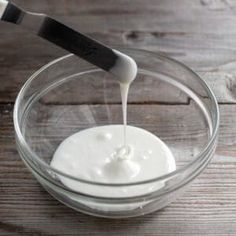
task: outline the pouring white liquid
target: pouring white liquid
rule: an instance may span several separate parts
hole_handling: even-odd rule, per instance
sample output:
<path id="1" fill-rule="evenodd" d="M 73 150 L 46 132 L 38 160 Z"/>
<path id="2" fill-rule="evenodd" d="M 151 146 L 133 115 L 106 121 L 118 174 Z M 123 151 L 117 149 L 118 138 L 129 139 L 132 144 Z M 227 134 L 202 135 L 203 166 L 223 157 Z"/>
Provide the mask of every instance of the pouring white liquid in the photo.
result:
<path id="1" fill-rule="evenodd" d="M 51 162 L 51 166 L 63 172 L 73 176 L 91 181 L 106 183 L 127 183 L 147 180 L 159 177 L 175 170 L 176 168 L 175 160 L 169 148 L 156 136 L 145 130 L 137 127 L 127 126 L 127 101 L 129 86 L 135 77 L 137 72 L 136 64 L 123 74 L 127 76 L 120 84 L 122 103 L 124 125 L 110 125 L 91 128 L 78 132 L 64 140 L 59 146 L 55 153 Z M 138 195 L 142 195 L 160 188 L 165 184 L 159 184 L 157 185 L 149 184 L 144 187 L 136 187 L 127 189 L 125 188 L 120 188 L 115 191 L 109 188 L 104 192 L 98 187 L 78 182 L 60 176 L 60 180 L 68 187 L 74 190 L 87 194 L 105 197 L 126 197 Z M 135 204 L 130 207 L 136 207 Z M 92 207 L 96 208 L 96 204 Z"/>

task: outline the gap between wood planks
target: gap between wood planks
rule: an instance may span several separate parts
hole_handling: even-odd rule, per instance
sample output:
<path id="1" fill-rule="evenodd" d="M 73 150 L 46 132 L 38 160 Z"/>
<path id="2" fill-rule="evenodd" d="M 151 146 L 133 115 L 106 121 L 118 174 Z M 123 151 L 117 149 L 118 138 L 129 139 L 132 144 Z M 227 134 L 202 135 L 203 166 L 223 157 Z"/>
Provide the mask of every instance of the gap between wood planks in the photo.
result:
<path id="1" fill-rule="evenodd" d="M 128 105 L 168 105 L 172 106 L 179 105 L 190 105 L 190 100 L 192 99 L 189 99 L 188 102 L 160 102 L 156 101 L 138 102 L 128 102 Z M 53 105 L 57 106 L 62 105 L 71 105 L 69 106 L 78 105 L 121 105 L 121 102 L 109 102 L 105 103 L 99 102 L 94 102 L 70 103 L 64 103 L 48 102 L 46 103 L 42 103 L 45 105 Z M 13 108 L 15 104 L 15 102 L 0 102 L 0 110 L 0 112 L 2 108 L 1 107 L 6 106 Z M 236 102 L 218 102 L 218 105 L 236 105 Z"/>

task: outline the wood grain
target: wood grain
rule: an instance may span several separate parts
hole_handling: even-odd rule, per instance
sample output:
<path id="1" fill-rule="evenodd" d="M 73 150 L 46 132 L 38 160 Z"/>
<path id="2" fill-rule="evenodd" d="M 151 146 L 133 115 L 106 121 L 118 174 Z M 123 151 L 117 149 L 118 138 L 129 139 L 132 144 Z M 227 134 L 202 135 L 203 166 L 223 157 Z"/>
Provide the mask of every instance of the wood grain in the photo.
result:
<path id="1" fill-rule="evenodd" d="M 97 39 L 110 44 L 120 44 L 132 47 L 144 48 L 153 51 L 158 51 L 174 57 L 179 60 L 186 63 L 202 75 L 205 80 L 213 87 L 220 102 L 235 102 L 235 98 L 234 91 L 230 89 L 235 87 L 235 44 L 236 40 L 235 35 L 236 31 L 235 27 L 236 15 L 234 14 L 236 2 L 230 1 L 226 4 L 219 0 L 203 1 L 198 0 L 188 1 L 177 0 L 174 9 L 170 0 L 166 1 L 161 1 L 149 0 L 144 2 L 140 0 L 135 0 L 135 4 L 131 1 L 125 0 L 119 1 L 106 1 L 106 5 L 99 1 L 68 1 L 60 0 L 56 1 L 52 0 L 48 1 L 44 0 L 39 3 L 35 1 L 18 0 L 16 3 L 23 7 L 33 11 L 45 12 L 71 25 L 75 28 L 89 34 Z M 7 76 L 5 83 L 0 89 L 1 94 L 0 101 L 5 102 L 9 100 L 13 102 L 20 87 L 27 78 L 38 68 L 53 59 L 67 53 L 63 50 L 58 48 L 33 35 L 28 34 L 21 28 L 0 22 L 0 48 L 5 51 L 0 56 L 1 66 L 0 77 Z"/>
<path id="2" fill-rule="evenodd" d="M 219 143 L 215 157 L 204 172 L 198 177 L 183 196 L 166 208 L 158 212 L 142 217 L 125 220 L 115 220 L 99 219 L 75 212 L 61 204 L 44 191 L 24 166 L 17 153 L 15 146 L 12 113 L 15 98 L 20 88 L 26 80 L 36 69 L 55 58 L 67 54 L 64 50 L 57 48 L 17 27 L 0 22 L 0 175 L 0 235 L 4 236 L 23 235 L 21 236 L 88 235 L 120 235 L 154 236 L 189 235 L 236 235 L 236 103 L 236 1 L 232 0 L 135 0 L 96 0 L 43 0 L 39 1 L 15 0 L 14 2 L 29 10 L 48 13 L 78 29 L 108 44 L 118 44 L 161 52 L 185 63 L 190 66 L 202 76 L 212 88 L 215 93 L 220 104 L 221 120 Z M 176 127 L 177 134 L 181 127 Z M 190 121 L 191 117 L 185 118 Z"/>
<path id="3" fill-rule="evenodd" d="M 131 234 L 144 235 L 145 231 L 149 235 L 176 235 L 176 230 L 178 230 L 178 235 L 204 235 L 207 231 L 207 235 L 235 235 L 236 226 L 234 222 L 236 221 L 236 176 L 235 172 L 236 166 L 235 158 L 236 154 L 236 150 L 231 140 L 235 138 L 236 132 L 235 128 L 232 130 L 236 121 L 236 117 L 228 117 L 232 112 L 236 112 L 236 106 L 230 105 L 221 105 L 222 122 L 221 129 L 221 135 L 216 155 L 211 163 L 208 167 L 195 181 L 184 195 L 180 199 L 161 211 L 144 217 L 126 220 L 116 220 L 112 221 L 108 220 L 98 219 L 74 212 L 59 203 L 47 194 L 39 185 L 24 166 L 15 149 L 13 137 L 14 136 L 11 119 L 12 117 L 12 106 L 8 105 L 1 106 L 1 118 L 0 122 L 4 124 L 0 129 L 2 135 L 0 141 L 1 165 L 0 170 L 0 186 L 2 191 L 0 197 L 0 203 L 1 209 L 0 214 L 2 235 L 98 235 L 107 235 L 111 234 L 118 235 L 133 235 Z M 229 128 L 231 131 L 229 135 Z"/>

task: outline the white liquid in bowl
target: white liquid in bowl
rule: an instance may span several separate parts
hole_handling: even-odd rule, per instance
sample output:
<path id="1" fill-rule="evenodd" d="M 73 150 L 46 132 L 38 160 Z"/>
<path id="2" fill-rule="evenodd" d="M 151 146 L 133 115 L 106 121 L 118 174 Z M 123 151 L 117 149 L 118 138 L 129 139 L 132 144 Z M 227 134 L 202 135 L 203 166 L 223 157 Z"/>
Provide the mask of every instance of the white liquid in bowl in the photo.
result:
<path id="1" fill-rule="evenodd" d="M 124 80 L 120 84 L 121 96 L 122 100 L 123 120 L 124 125 L 108 125 L 86 129 L 72 135 L 63 141 L 59 146 L 55 153 L 51 162 L 51 166 L 63 172 L 75 177 L 95 182 L 114 184 L 119 183 L 128 183 L 149 180 L 170 173 L 176 169 L 175 159 L 166 144 L 153 134 L 143 129 L 131 126 L 127 126 L 127 102 L 129 87 L 137 72 L 137 67 L 135 63 L 134 67 L 129 69 L 124 75 L 132 75 L 132 79 L 124 76 Z M 91 185 L 63 177 L 59 177 L 62 183 L 71 189 L 84 194 L 101 197 L 117 198 L 139 196 L 144 195 L 157 190 L 164 186 L 164 182 L 152 183 L 143 185 L 128 187 L 120 187 L 116 188 L 112 187 L 103 187 L 95 185 Z M 85 204 L 92 208 L 96 208 L 107 211 L 112 210 L 123 210 L 126 208 L 132 209 L 138 207 L 142 207 L 138 204 L 132 204 L 124 206 L 119 205 L 109 206 L 84 201 Z M 143 205 L 149 203 L 144 201 Z"/>
<path id="2" fill-rule="evenodd" d="M 126 127 L 126 141 L 128 145 L 124 148 L 123 143 L 123 125 L 108 125 L 88 129 L 78 132 L 64 140 L 57 149 L 51 162 L 51 166 L 57 169 L 76 177 L 92 181 L 106 183 L 124 183 L 141 181 L 151 179 L 168 173 L 174 171 L 176 167 L 174 158 L 170 150 L 161 140 L 151 133 L 143 129 L 135 127 L 129 126 Z M 73 180 L 73 184 L 68 180 L 63 183 L 74 190 L 81 191 L 80 186 L 77 187 Z"/>

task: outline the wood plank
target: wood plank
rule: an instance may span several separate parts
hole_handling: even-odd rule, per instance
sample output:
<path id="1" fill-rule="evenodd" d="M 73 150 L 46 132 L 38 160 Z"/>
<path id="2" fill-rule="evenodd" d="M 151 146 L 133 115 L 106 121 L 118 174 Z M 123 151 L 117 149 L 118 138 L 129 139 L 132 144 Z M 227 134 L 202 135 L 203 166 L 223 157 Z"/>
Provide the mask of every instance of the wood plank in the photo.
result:
<path id="1" fill-rule="evenodd" d="M 235 92 L 234 88 L 235 80 L 235 56 L 236 42 L 235 35 L 236 31 L 235 26 L 236 17 L 234 13 L 235 6 L 235 2 L 227 0 L 227 4 L 222 1 L 178 1 L 174 9 L 171 6 L 173 1 L 157 1 L 151 0 L 145 1 L 137 0 L 135 6 L 128 1 L 124 0 L 118 4 L 114 1 L 109 1 L 104 4 L 100 2 L 88 1 L 85 5 L 83 0 L 77 1 L 41 1 L 37 3 L 24 0 L 19 0 L 15 2 L 30 10 L 46 12 L 55 16 L 76 28 L 93 36 L 97 39 L 110 44 L 120 44 L 132 47 L 144 48 L 153 51 L 160 51 L 165 54 L 169 55 L 185 63 L 201 74 L 213 88 L 220 103 L 235 103 Z M 0 59 L 0 77 L 2 81 L 0 102 L 13 102 L 20 88 L 29 76 L 37 69 L 54 58 L 67 53 L 65 51 L 49 44 L 43 40 L 28 34 L 23 30 L 15 26 L 8 24 L 0 23 L 0 46 L 1 50 Z"/>
<path id="2" fill-rule="evenodd" d="M 64 83 L 59 83 L 49 90 L 46 79 L 44 83 L 40 82 L 40 79 L 44 79 L 44 76 L 38 79 L 38 84 L 41 91 L 47 89 L 47 94 L 41 98 L 40 102 L 47 104 L 68 105 L 85 104 L 121 104 L 121 97 L 119 85 L 114 77 L 102 71 L 94 73 L 90 73 L 81 77 L 80 75 L 74 77 Z M 188 104 L 190 99 L 188 95 L 176 87 L 160 80 L 153 76 L 145 74 L 139 74 L 130 87 L 129 92 L 129 103 L 136 104 Z M 64 70 L 64 74 L 58 76 L 57 81 L 63 80 L 67 76 L 72 76 Z M 51 86 L 51 81 L 49 83 Z"/>
<path id="3" fill-rule="evenodd" d="M 24 166 L 15 149 L 14 138 L 14 133 L 12 125 L 12 104 L 1 106 L 0 122 L 1 124 L 0 149 L 1 156 L 0 175 L 0 187 L 1 191 L 0 200 L 0 235 L 73 235 L 99 235 L 103 236 L 110 235 L 161 235 L 165 236 L 176 235 L 235 235 L 236 229 L 236 186 L 235 182 L 236 178 L 236 164 L 235 160 L 236 152 L 234 142 L 236 135 L 235 121 L 235 116 L 229 115 L 236 112 L 236 105 L 220 105 L 222 116 L 220 142 L 215 156 L 210 164 L 204 172 L 196 179 L 183 196 L 166 208 L 158 212 L 142 217 L 125 220 L 111 220 L 94 218 L 74 211 L 64 206 L 54 199 L 44 191 Z M 189 113 L 189 121 L 193 115 Z M 72 121 L 67 120 L 68 124 Z M 157 120 L 161 121 L 161 117 Z"/>
<path id="4" fill-rule="evenodd" d="M 7 233 L 22 235 L 40 235 L 39 232 L 44 235 L 98 235 L 108 235 L 112 234 L 117 235 L 133 235 L 131 234 L 143 235 L 144 231 L 148 235 L 174 235 L 176 230 L 178 230 L 177 235 L 202 235 L 207 232 L 207 235 L 234 235 L 235 230 L 235 212 L 236 208 L 235 201 L 235 185 L 233 180 L 235 180 L 235 164 L 226 164 L 223 169 L 221 164 L 216 164 L 212 163 L 200 177 L 195 182 L 183 196 L 163 210 L 144 217 L 126 220 L 106 220 L 93 218 L 73 211 L 57 202 L 44 191 L 29 174 L 24 168 L 19 169 L 20 174 L 17 175 L 17 171 L 13 173 L 9 170 L 7 179 L 1 187 L 3 191 L 0 198 L 1 206 L 0 214 L 2 235 L 7 235 Z M 143 227 L 136 227 L 141 224 Z M 108 223 L 112 226 L 108 228 Z"/>

